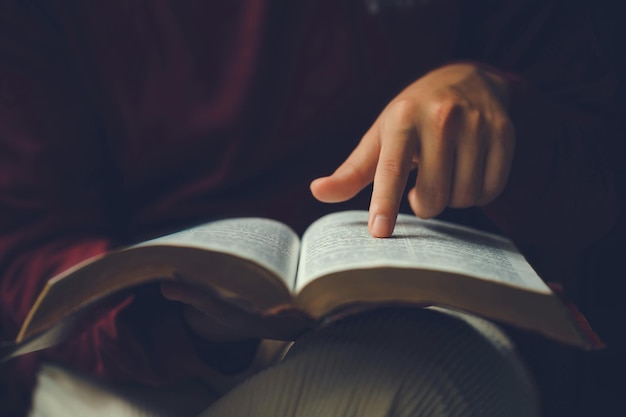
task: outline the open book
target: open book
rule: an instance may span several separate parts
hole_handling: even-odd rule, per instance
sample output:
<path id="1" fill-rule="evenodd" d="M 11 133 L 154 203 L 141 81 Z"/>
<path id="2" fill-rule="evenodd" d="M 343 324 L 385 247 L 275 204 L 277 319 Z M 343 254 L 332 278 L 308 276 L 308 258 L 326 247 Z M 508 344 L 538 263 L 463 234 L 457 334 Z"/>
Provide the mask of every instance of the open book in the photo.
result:
<path id="1" fill-rule="evenodd" d="M 374 239 L 367 230 L 367 211 L 346 211 L 325 216 L 313 223 L 300 239 L 289 227 L 277 221 L 259 218 L 243 218 L 219 220 L 108 253 L 86 261 L 50 280 L 30 312 L 18 336 L 12 356 L 53 345 L 63 337 L 66 324 L 92 304 L 123 289 L 158 280 L 181 280 L 213 291 L 261 313 L 269 313 L 287 309 L 299 309 L 316 324 L 340 312 L 392 304 L 448 307 L 537 332 L 561 342 L 586 349 L 601 348 L 601 342 L 576 312 L 546 285 L 509 239 L 437 220 L 422 220 L 410 215 L 400 214 L 392 238 Z"/>

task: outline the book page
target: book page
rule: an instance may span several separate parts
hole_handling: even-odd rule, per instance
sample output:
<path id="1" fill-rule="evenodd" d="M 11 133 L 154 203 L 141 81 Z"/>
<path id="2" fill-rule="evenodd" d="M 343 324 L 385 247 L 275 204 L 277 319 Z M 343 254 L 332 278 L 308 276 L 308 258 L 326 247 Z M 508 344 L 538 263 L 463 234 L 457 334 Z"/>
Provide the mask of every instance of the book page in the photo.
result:
<path id="1" fill-rule="evenodd" d="M 297 235 L 291 228 L 275 220 L 259 218 L 234 218 L 215 221 L 197 226 L 183 231 L 161 237 L 137 245 L 135 246 L 167 245 L 192 247 L 231 254 L 258 263 L 267 268 L 282 278 L 290 289 L 294 287 L 300 243 Z"/>
<path id="2" fill-rule="evenodd" d="M 58 322 L 48 329 L 35 337 L 16 344 L 12 344 L 0 350 L 1 354 L 0 359 L 0 366 L 4 362 L 16 357 L 29 353 L 49 348 L 57 345 L 66 340 L 71 334 L 74 329 L 75 321 L 75 317 L 69 317 Z"/>
<path id="3" fill-rule="evenodd" d="M 412 215 L 400 214 L 392 237 L 383 239 L 371 237 L 367 227 L 368 215 L 367 211 L 348 211 L 328 215 L 315 222 L 306 232 L 302 240 L 301 258 L 296 287 L 298 291 L 308 283 L 318 277 L 330 273 L 344 270 L 383 267 L 416 268 L 437 270 L 473 276 L 535 291 L 549 293 L 549 289 L 511 242 L 503 237 L 436 220 L 422 220 Z"/>
<path id="4" fill-rule="evenodd" d="M 110 382 L 51 363 L 42 363 L 37 374 L 37 382 L 33 391 L 28 417 L 167 417 L 194 417 L 217 399 L 218 395 L 206 385 L 194 381 L 165 387 L 155 387 L 148 385 L 114 382 Z"/>

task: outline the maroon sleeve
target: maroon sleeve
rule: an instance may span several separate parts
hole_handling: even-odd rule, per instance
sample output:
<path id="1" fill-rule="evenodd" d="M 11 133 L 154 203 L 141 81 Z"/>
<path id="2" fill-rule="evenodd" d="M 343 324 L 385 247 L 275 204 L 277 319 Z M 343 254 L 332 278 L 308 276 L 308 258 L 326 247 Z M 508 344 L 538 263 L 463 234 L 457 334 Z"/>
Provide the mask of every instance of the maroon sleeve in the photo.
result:
<path id="1" fill-rule="evenodd" d="M 80 86 L 80 77 L 72 67 L 62 41 L 62 34 L 43 12 L 31 8 L 34 2 L 13 2 L 2 1 L 0 7 L 0 330 L 2 339 L 14 339 L 30 307 L 47 280 L 59 272 L 85 259 L 109 249 L 119 239 L 119 210 L 112 209 L 116 203 L 107 168 L 107 155 L 89 99 Z M 81 370 L 109 378 L 157 382 L 169 377 L 167 362 L 181 359 L 173 350 L 178 349 L 185 359 L 176 373 L 199 373 L 203 369 L 198 363 L 185 370 L 185 363 L 194 363 L 194 356 L 189 352 L 179 320 L 141 323 L 147 328 L 141 337 L 122 324 L 120 314 L 132 300 L 130 295 L 93 312 L 90 324 L 60 348 L 18 359 L 14 365 L 18 374 L 25 379 L 32 378 L 36 364 L 42 357 L 51 358 Z M 161 326 L 154 334 L 169 341 L 158 351 L 146 352 L 144 347 L 153 326 L 156 331 Z M 162 352 L 166 358 L 157 357 Z"/>
<path id="2" fill-rule="evenodd" d="M 590 19 L 591 12 L 580 7 L 577 2 L 534 0 L 504 1 L 469 2 L 464 15 L 464 36 L 459 47 L 463 58 L 486 62 L 506 73 L 511 90 L 510 111 L 516 131 L 516 150 L 509 182 L 503 194 L 496 201 L 484 208 L 485 213 L 503 230 L 522 243 L 534 246 L 556 258 L 569 261 L 584 248 L 605 236 L 614 225 L 618 215 L 617 188 L 615 181 L 615 165 L 611 158 L 615 148 L 611 112 L 615 101 L 616 81 L 595 36 Z"/>

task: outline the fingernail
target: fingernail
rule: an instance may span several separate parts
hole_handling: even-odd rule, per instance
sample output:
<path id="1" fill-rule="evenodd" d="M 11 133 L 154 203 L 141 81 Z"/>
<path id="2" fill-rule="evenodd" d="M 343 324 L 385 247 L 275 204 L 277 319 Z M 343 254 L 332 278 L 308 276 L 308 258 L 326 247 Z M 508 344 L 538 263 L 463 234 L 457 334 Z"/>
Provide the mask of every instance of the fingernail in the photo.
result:
<path id="1" fill-rule="evenodd" d="M 389 234 L 389 220 L 387 216 L 381 215 L 376 215 L 374 218 L 371 229 L 371 232 L 374 237 L 387 237 Z"/>

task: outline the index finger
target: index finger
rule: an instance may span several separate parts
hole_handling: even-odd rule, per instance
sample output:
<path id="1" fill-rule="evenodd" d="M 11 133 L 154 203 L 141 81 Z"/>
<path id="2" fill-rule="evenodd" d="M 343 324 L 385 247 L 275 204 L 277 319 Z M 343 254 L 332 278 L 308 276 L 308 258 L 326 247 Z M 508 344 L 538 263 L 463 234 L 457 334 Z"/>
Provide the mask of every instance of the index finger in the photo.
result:
<path id="1" fill-rule="evenodd" d="M 411 166 L 413 156 L 416 152 L 416 131 L 414 125 L 399 125 L 388 123 L 381 132 L 381 148 L 375 174 L 372 195 L 369 212 L 369 231 L 375 237 L 388 237 L 392 234 Z"/>

